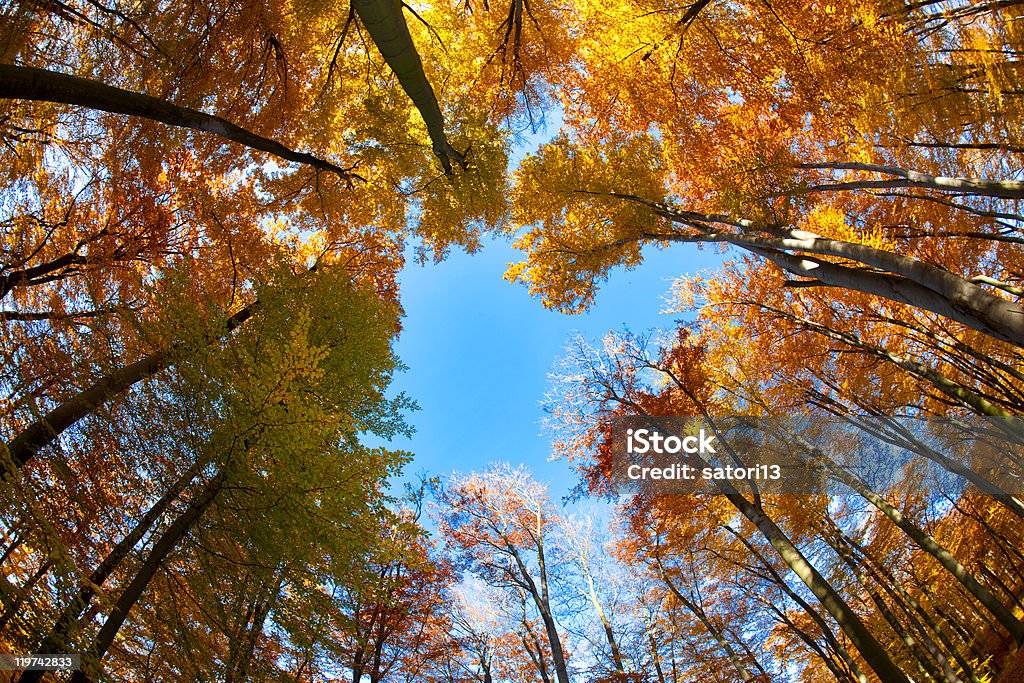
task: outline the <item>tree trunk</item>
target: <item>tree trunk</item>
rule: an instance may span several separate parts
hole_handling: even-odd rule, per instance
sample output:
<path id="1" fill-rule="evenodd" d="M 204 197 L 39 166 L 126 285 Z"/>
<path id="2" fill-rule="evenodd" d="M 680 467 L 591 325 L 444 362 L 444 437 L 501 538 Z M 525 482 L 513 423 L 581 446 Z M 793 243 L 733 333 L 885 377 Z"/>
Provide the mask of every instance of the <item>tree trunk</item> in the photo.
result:
<path id="1" fill-rule="evenodd" d="M 804 451 L 816 462 L 821 463 L 832 476 L 864 498 L 883 514 L 920 548 L 930 555 L 997 619 L 1018 644 L 1024 642 L 1024 624 L 1000 601 L 987 589 L 944 547 L 924 530 L 897 510 L 886 500 L 857 477 L 838 466 L 825 454 L 795 433 L 793 437 Z"/>
<path id="2" fill-rule="evenodd" d="M 228 664 L 224 679 L 225 683 L 243 683 L 249 679 L 248 671 L 260 636 L 263 632 L 267 618 L 278 600 L 284 581 L 283 569 L 278 569 L 270 579 L 270 584 L 262 586 L 253 599 L 239 638 L 235 639 L 234 646 L 229 654 Z"/>
<path id="3" fill-rule="evenodd" d="M 615 670 L 620 673 L 624 673 L 625 671 L 623 659 L 610 622 L 598 597 L 592 574 L 585 559 L 580 561 L 588 587 L 588 593 L 589 597 L 604 631 L 606 639 L 609 645 Z"/>
<path id="4" fill-rule="evenodd" d="M 43 448 L 51 443 L 66 430 L 123 391 L 169 367 L 173 354 L 168 350 L 162 349 L 153 352 L 132 364 L 119 368 L 63 402 L 25 428 L 6 444 L 7 458 L 0 457 L 0 478 L 11 478 Z M 226 319 L 225 332 L 231 332 L 250 318 L 261 303 L 257 300 Z"/>
<path id="5" fill-rule="evenodd" d="M 544 652 L 540 642 L 526 618 L 524 609 L 523 624 L 525 632 L 520 635 L 521 641 L 531 660 L 538 672 L 541 679 L 541 683 L 552 683 L 549 675 L 545 661 Z"/>
<path id="6" fill-rule="evenodd" d="M 918 631 L 924 634 L 926 647 L 937 650 L 937 646 L 929 634 L 934 634 L 956 661 L 965 675 L 973 683 L 981 683 L 972 666 L 936 619 L 906 589 L 888 566 L 866 547 L 844 534 L 845 541 L 864 558 L 870 571 L 879 578 L 878 582 L 899 604 Z"/>
<path id="7" fill-rule="evenodd" d="M 4 275 L 0 276 L 0 301 L 16 288 L 41 284 L 67 278 L 75 267 L 85 264 L 87 259 L 76 252 L 70 252 L 50 261 L 33 266 L 11 271 Z M 55 271 L 62 271 L 55 275 Z"/>
<path id="8" fill-rule="evenodd" d="M 769 516 L 760 508 L 754 505 L 727 482 L 716 482 L 730 501 L 767 539 L 794 573 L 802 580 L 835 620 L 881 681 L 885 683 L 912 683 L 906 675 L 888 655 L 881 643 L 872 635 L 856 613 L 835 589 L 816 569 Z"/>
<path id="9" fill-rule="evenodd" d="M 821 575 L 776 523 L 764 511 L 759 505 L 755 505 L 736 489 L 729 480 L 714 480 L 713 484 L 745 518 L 753 524 L 775 549 L 783 560 L 811 591 L 837 623 L 874 672 L 883 683 L 911 683 L 910 679 L 889 656 L 882 645 L 871 633 L 856 613 L 833 586 Z M 697 407 L 702 416 L 714 428 L 714 422 L 704 405 L 674 373 L 667 371 L 674 383 Z M 709 466 L 699 455 L 692 455 L 693 460 L 699 468 Z"/>
<path id="10" fill-rule="evenodd" d="M 905 644 L 920 666 L 923 674 L 943 683 L 963 683 L 951 668 L 945 655 L 913 616 L 909 607 L 886 585 L 888 581 L 873 571 L 869 562 L 855 556 L 853 551 L 860 546 L 843 532 L 833 520 L 826 516 L 821 516 L 822 536 L 835 550 L 867 593 L 879 612 L 896 634 Z M 872 580 L 879 585 L 910 622 L 909 628 L 904 625 L 872 584 Z M 835 542 L 828 541 L 829 536 L 835 537 Z"/>
<path id="11" fill-rule="evenodd" d="M 867 431 L 892 444 L 912 451 L 938 464 L 951 472 L 960 476 L 978 488 L 981 492 L 998 500 L 1005 508 L 1024 521 L 1024 506 L 1018 498 L 955 459 L 935 450 L 918 439 L 894 418 L 873 416 L 873 420 L 884 420 L 886 426 L 896 434 L 888 435 L 881 431 L 873 429 L 870 424 L 858 423 L 858 427 Z"/>
<path id="12" fill-rule="evenodd" d="M 53 564 L 52 560 L 46 559 L 23 585 L 15 589 L 15 593 L 0 616 L 0 629 L 6 629 L 8 624 L 28 597 L 35 586 L 49 571 Z"/>
<path id="13" fill-rule="evenodd" d="M 403 4 L 402 0 L 351 0 L 351 5 L 379 52 L 422 117 L 431 140 L 434 154 L 438 157 L 446 174 L 452 171 L 452 161 L 464 166 L 464 157 L 451 146 L 446 136 L 444 119 L 434 91 L 425 74 L 420 56 L 412 39 L 402 11 Z"/>
<path id="14" fill-rule="evenodd" d="M 837 265 L 827 261 L 790 254 L 775 249 L 757 246 L 763 241 L 770 244 L 771 240 L 736 238 L 723 240 L 746 249 L 771 261 L 787 272 L 814 279 L 823 284 L 871 294 L 933 312 L 1005 342 L 1024 348 L 1024 309 L 1009 301 L 983 291 L 979 287 L 948 272 L 949 277 L 962 281 L 953 297 L 945 295 L 904 276 L 878 273 Z"/>
<path id="15" fill-rule="evenodd" d="M 96 592 L 96 587 L 101 587 L 106 580 L 150 530 L 156 522 L 198 474 L 198 466 L 191 466 L 170 488 L 142 517 L 132 530 L 117 544 L 90 575 L 86 584 L 81 587 L 78 594 L 64 609 L 49 632 L 34 651 L 44 654 L 58 654 L 67 652 L 69 647 L 68 636 L 82 614 L 89 606 Z M 39 683 L 43 677 L 43 671 L 25 671 L 18 683 Z"/>
<path id="16" fill-rule="evenodd" d="M 177 546 L 221 491 L 227 476 L 226 470 L 222 470 L 209 481 L 184 512 L 180 514 L 160 537 L 132 580 L 123 590 L 83 659 L 94 661 L 98 671 L 102 660 L 132 608 L 138 601 L 166 558 Z M 81 668 L 72 675 L 69 683 L 91 683 L 94 679 Z"/>
<path id="17" fill-rule="evenodd" d="M 543 537 L 541 530 L 541 514 L 538 508 L 537 519 L 538 528 L 537 539 L 537 552 L 541 583 L 540 601 L 538 607 L 542 617 L 552 653 L 553 662 L 557 678 L 560 683 L 569 683 L 569 679 L 566 661 L 555 621 L 552 614 L 550 605 L 549 588 Z"/>
<path id="18" fill-rule="evenodd" d="M 943 393 L 969 407 L 981 416 L 1005 418 L 1012 424 L 1017 422 L 1013 413 L 994 403 L 962 384 L 952 380 L 930 367 L 913 359 L 894 353 L 883 347 L 870 344 L 852 334 L 844 332 L 774 307 L 755 303 L 758 307 L 771 312 L 815 333 L 850 346 L 867 354 L 886 361 L 904 370 L 912 376 L 927 382 Z"/>
<path id="19" fill-rule="evenodd" d="M 173 126 L 208 132 L 257 150 L 269 153 L 285 160 L 303 164 L 334 173 L 347 180 L 354 178 L 351 171 L 309 154 L 294 151 L 274 140 L 257 135 L 224 119 L 195 110 L 178 106 L 155 97 L 114 87 L 92 80 L 31 67 L 2 64 L 0 68 L 0 98 L 52 102 L 80 106 L 91 109 L 144 118 Z"/>
<path id="20" fill-rule="evenodd" d="M 906 256 L 861 244 L 823 238 L 807 231 L 761 227 L 749 220 L 679 210 L 633 195 L 617 193 L 597 193 L 646 206 L 665 219 L 695 230 L 697 234 L 648 234 L 639 239 L 684 242 L 724 242 L 738 247 L 771 261 L 787 272 L 814 279 L 810 282 L 863 292 L 931 311 L 1018 347 L 1024 347 L 1024 307 L 992 294 L 954 273 Z M 789 253 L 789 251 L 835 257 L 854 261 L 885 272 L 875 272 L 839 265 L 823 259 Z M 767 231 L 774 236 L 758 236 L 752 232 L 759 229 Z M 728 230 L 717 230 L 714 225 L 728 226 Z M 731 232 L 738 227 L 742 232 Z"/>
<path id="21" fill-rule="evenodd" d="M 888 187 L 910 187 L 993 197 L 1005 199 L 1024 199 L 1024 183 L 1017 181 L 935 176 L 899 167 L 852 162 L 821 162 L 801 164 L 798 168 L 811 169 L 829 169 L 874 172 L 903 179 L 894 181 L 860 181 L 812 186 L 809 190 L 860 189 L 859 185 L 869 188 Z"/>
<path id="22" fill-rule="evenodd" d="M 742 543 L 747 550 L 759 560 L 769 573 L 774 581 L 787 596 L 803 609 L 818 627 L 831 650 L 842 660 L 849 670 L 851 677 L 858 683 L 868 683 L 868 680 L 843 644 L 836 638 L 830 626 L 825 620 L 808 602 L 789 586 L 769 561 L 751 542 L 729 526 L 723 527 Z"/>
<path id="23" fill-rule="evenodd" d="M 727 658 L 738 674 L 740 679 L 745 682 L 753 680 L 754 677 L 725 637 L 723 631 L 713 624 L 703 608 L 682 594 L 669 577 L 661 562 L 660 558 L 656 558 L 659 566 L 663 581 L 678 601 L 699 620 L 702 625 L 725 653 Z"/>
<path id="24" fill-rule="evenodd" d="M 544 561 L 543 545 L 539 541 L 537 550 L 541 576 L 541 588 L 539 589 L 525 564 L 515 548 L 506 538 L 506 548 L 515 561 L 525 584 L 541 616 L 551 651 L 558 683 L 569 683 L 568 673 L 557 627 L 550 609 L 548 598 L 546 571 Z"/>

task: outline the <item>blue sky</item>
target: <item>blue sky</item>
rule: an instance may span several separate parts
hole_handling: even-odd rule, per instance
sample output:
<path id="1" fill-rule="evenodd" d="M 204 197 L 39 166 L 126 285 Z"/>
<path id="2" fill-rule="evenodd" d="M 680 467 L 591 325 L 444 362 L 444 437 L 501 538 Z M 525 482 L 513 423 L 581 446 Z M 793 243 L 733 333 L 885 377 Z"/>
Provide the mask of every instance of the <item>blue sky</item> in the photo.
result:
<path id="1" fill-rule="evenodd" d="M 538 479 L 549 484 L 553 497 L 565 496 L 577 481 L 568 463 L 550 461 L 552 436 L 544 431 L 542 403 L 549 388 L 549 374 L 563 354 L 566 343 L 578 333 L 595 343 L 611 330 L 670 328 L 677 316 L 662 314 L 672 282 L 679 276 L 713 268 L 722 262 L 722 255 L 687 244 L 663 250 L 647 247 L 643 265 L 633 270 L 616 269 L 600 288 L 595 305 L 588 312 L 572 316 L 548 310 L 522 286 L 508 283 L 503 276 L 509 264 L 523 259 L 505 238 L 491 236 L 474 255 L 453 251 L 442 263 L 418 263 L 410 246 L 400 278 L 401 299 L 406 315 L 396 352 L 409 369 L 395 377 L 392 390 L 406 392 L 421 408 L 408 417 L 416 431 L 411 440 L 397 440 L 389 446 L 412 452 L 415 459 L 405 469 L 408 478 L 422 472 L 438 476 L 481 469 L 494 460 L 528 465 Z M 546 112 L 543 127 L 517 136 L 510 160 L 510 171 L 562 127 L 561 112 L 555 107 Z"/>
<path id="2" fill-rule="evenodd" d="M 585 314 L 571 316 L 547 310 L 522 287 L 502 279 L 507 265 L 521 257 L 504 239 L 491 238 L 477 254 L 453 253 L 440 264 L 419 265 L 411 258 L 400 275 L 401 295 L 406 317 L 396 352 L 409 369 L 395 378 L 394 390 L 406 392 L 421 408 L 409 417 L 416 430 L 412 439 L 396 441 L 390 446 L 411 451 L 416 457 L 406 469 L 407 475 L 425 471 L 432 476 L 479 469 L 496 460 L 527 464 L 540 480 L 550 483 L 552 495 L 562 497 L 575 483 L 575 476 L 565 462 L 549 462 L 551 435 L 543 432 L 541 403 L 549 386 L 548 374 L 562 354 L 565 343 L 577 332 L 592 341 L 599 341 L 609 330 L 669 328 L 677 316 L 660 314 L 674 278 L 716 266 L 722 256 L 687 245 L 661 250 L 649 248 L 641 268 L 630 271 L 618 269 L 600 289 L 595 306 Z"/>

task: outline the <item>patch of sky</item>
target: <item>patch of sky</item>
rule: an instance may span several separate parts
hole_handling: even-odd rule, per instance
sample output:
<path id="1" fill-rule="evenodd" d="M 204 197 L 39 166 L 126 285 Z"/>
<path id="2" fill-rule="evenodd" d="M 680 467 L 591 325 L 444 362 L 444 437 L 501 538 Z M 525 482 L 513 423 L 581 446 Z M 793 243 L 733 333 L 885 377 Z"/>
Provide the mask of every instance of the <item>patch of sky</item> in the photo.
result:
<path id="1" fill-rule="evenodd" d="M 549 484 L 553 499 L 563 498 L 576 485 L 576 475 L 566 462 L 550 460 L 552 435 L 543 428 L 544 400 L 549 388 L 549 373 L 564 354 L 567 342 L 578 335 L 597 344 L 608 332 L 673 327 L 679 314 L 663 314 L 672 283 L 679 277 L 719 267 L 724 258 L 720 252 L 687 246 L 644 248 L 644 261 L 636 270 L 616 269 L 601 287 L 595 305 L 586 313 L 570 316 L 547 309 L 522 286 L 507 282 L 503 276 L 508 266 L 522 258 L 505 237 L 484 236 L 481 247 L 474 255 L 454 251 L 441 264 L 416 260 L 415 245 L 408 246 L 407 264 L 398 277 L 406 316 L 396 351 L 408 369 L 396 377 L 392 391 L 408 394 L 420 407 L 409 418 L 416 431 L 410 439 L 399 439 L 388 445 L 414 453 L 414 460 L 392 490 L 396 493 L 420 472 L 443 477 L 454 471 L 476 471 L 495 461 L 526 464 L 538 479 Z M 524 134 L 510 156 L 515 165 L 551 137 L 562 121 L 558 112 L 550 114 L 546 128 Z"/>

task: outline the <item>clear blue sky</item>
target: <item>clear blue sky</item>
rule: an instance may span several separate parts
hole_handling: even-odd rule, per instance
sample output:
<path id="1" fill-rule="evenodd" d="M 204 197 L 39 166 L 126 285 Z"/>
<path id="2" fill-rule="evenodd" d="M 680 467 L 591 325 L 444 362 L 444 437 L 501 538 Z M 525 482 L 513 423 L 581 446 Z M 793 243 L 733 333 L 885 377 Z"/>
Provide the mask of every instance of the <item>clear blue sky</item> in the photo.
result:
<path id="1" fill-rule="evenodd" d="M 592 341 L 599 341 L 609 330 L 669 328 L 677 316 L 660 314 L 674 278 L 720 264 L 722 256 L 687 245 L 661 250 L 649 248 L 643 266 L 632 271 L 616 270 L 599 291 L 596 306 L 586 314 L 571 316 L 546 310 L 539 301 L 530 297 L 525 287 L 508 283 L 502 278 L 507 265 L 521 257 L 505 240 L 494 238 L 475 254 L 453 253 L 441 264 L 418 265 L 412 258 L 400 275 L 401 295 L 406 317 L 396 352 L 409 369 L 395 378 L 394 389 L 408 393 L 422 408 L 409 417 L 417 430 L 412 439 L 395 442 L 391 446 L 411 451 L 416 457 L 406 470 L 408 475 L 426 470 L 431 476 L 480 469 L 495 460 L 527 464 L 539 479 L 550 483 L 552 495 L 562 497 L 575 483 L 575 476 L 565 462 L 549 462 L 551 436 L 543 432 L 541 403 L 548 388 L 548 375 L 575 331 Z"/>
<path id="2" fill-rule="evenodd" d="M 525 286 L 508 283 L 503 276 L 509 264 L 523 257 L 504 239 L 492 238 L 474 255 L 454 251 L 441 263 L 418 264 L 411 249 L 400 277 L 401 299 L 406 315 L 396 353 L 409 368 L 394 379 L 393 390 L 406 392 L 421 408 L 408 417 L 417 431 L 411 440 L 397 440 L 389 446 L 412 452 L 415 459 L 405 469 L 408 478 L 422 472 L 443 477 L 455 470 L 466 472 L 483 468 L 495 460 L 528 465 L 538 479 L 550 485 L 552 496 L 563 497 L 576 483 L 575 475 L 565 461 L 551 462 L 551 434 L 544 433 L 542 403 L 549 388 L 548 374 L 563 355 L 565 345 L 577 332 L 595 343 L 611 330 L 628 328 L 636 332 L 672 326 L 677 316 L 662 314 L 672 282 L 679 276 L 717 267 L 723 256 L 688 244 L 664 250 L 646 248 L 644 264 L 632 271 L 617 269 L 599 289 L 596 305 L 585 314 L 570 316 L 545 309 L 540 301 L 530 297 Z M 511 168 L 555 134 L 562 124 L 560 111 L 546 111 L 544 128 L 519 137 L 510 161 Z"/>

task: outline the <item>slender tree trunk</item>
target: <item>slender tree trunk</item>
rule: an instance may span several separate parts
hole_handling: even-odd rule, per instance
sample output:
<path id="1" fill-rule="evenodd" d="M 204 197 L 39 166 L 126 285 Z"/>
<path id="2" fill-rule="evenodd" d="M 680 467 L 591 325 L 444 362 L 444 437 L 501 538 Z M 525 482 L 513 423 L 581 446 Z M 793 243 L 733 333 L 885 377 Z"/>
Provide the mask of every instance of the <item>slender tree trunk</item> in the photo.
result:
<path id="1" fill-rule="evenodd" d="M 532 598 L 541 616 L 551 651 L 556 676 L 559 683 L 570 683 L 565 658 L 557 628 L 550 607 L 548 593 L 547 576 L 542 535 L 537 533 L 537 554 L 540 571 L 541 586 L 539 588 L 515 547 L 505 538 L 506 549 L 516 563 L 524 583 Z"/>
<path id="2" fill-rule="evenodd" d="M 569 683 L 568 669 L 561 642 L 550 606 L 549 590 L 544 548 L 543 537 L 538 533 L 538 560 L 540 572 L 541 586 L 540 596 L 534 595 L 535 599 L 539 597 L 538 604 L 551 650 L 556 676 L 559 683 Z M 538 526 L 540 525 L 539 512 L 538 513 Z"/>
<path id="3" fill-rule="evenodd" d="M 920 440 L 896 418 L 879 415 L 868 405 L 854 396 L 848 397 L 852 405 L 863 413 L 870 415 L 868 419 L 857 419 L 849 405 L 839 402 L 835 398 L 812 388 L 808 393 L 816 406 L 823 408 L 837 417 L 851 423 L 859 429 L 868 433 L 887 443 L 916 453 L 938 464 L 947 470 L 962 477 L 988 496 L 994 498 L 1009 511 L 1024 520 L 1024 506 L 1018 498 L 957 460 L 938 451 Z M 826 382 L 831 389 L 839 389 L 836 385 Z M 1008 435 L 1013 440 L 1017 439 L 1017 435 Z M 950 501 L 963 513 L 954 501 Z"/>
<path id="4" fill-rule="evenodd" d="M 539 674 L 542 683 L 551 683 L 551 679 L 546 665 L 543 649 L 540 642 L 526 618 L 524 608 L 523 620 L 523 624 L 525 631 L 520 637 L 525 650 L 526 650 Z"/>
<path id="5" fill-rule="evenodd" d="M 10 459 L 15 469 L 20 469 L 40 450 L 51 443 L 64 431 L 101 406 L 108 400 L 139 382 L 165 369 L 170 363 L 170 354 L 160 349 L 129 365 L 117 369 L 51 410 L 43 417 L 32 423 L 6 444 Z M 9 470 L 4 474 L 11 476 L 14 472 Z"/>
<path id="6" fill-rule="evenodd" d="M 886 564 L 878 558 L 871 550 L 839 530 L 846 543 L 865 560 L 869 571 L 875 576 L 880 586 L 889 594 L 905 613 L 912 624 L 922 635 L 926 647 L 932 652 L 941 653 L 930 634 L 934 634 L 956 661 L 965 675 L 970 679 L 971 683 L 981 683 L 975 674 L 972 665 L 962 655 L 956 645 L 946 633 L 932 614 L 928 613 L 914 597 L 908 592 Z M 948 663 L 943 666 L 948 669 Z"/>
<path id="7" fill-rule="evenodd" d="M 162 534 L 129 584 L 125 587 L 83 659 L 94 661 L 98 668 L 130 611 L 139 600 L 166 558 L 177 546 L 221 491 L 227 476 L 226 470 L 222 470 L 210 480 L 188 506 Z M 91 683 L 94 679 L 82 668 L 72 675 L 69 683 Z"/>
<path id="8" fill-rule="evenodd" d="M 157 521 L 195 478 L 199 470 L 197 466 L 191 466 L 169 489 L 142 517 L 129 534 L 123 537 L 90 575 L 86 584 L 81 587 L 78 594 L 63 610 L 48 634 L 44 638 L 35 651 L 39 653 L 56 654 L 67 652 L 69 647 L 68 636 L 90 604 L 96 593 L 96 588 L 101 587 L 109 576 L 123 561 L 150 530 Z M 42 680 L 44 671 L 25 671 L 19 680 L 20 683 L 38 683 Z"/>
<path id="9" fill-rule="evenodd" d="M 796 624 L 792 620 L 786 612 L 767 598 L 760 598 L 770 611 L 774 613 L 781 622 L 792 632 L 817 656 L 836 679 L 838 681 L 847 681 L 851 683 L 868 683 L 866 678 L 858 679 L 848 670 L 841 667 L 834 654 L 823 648 L 814 637 Z"/>
<path id="10" fill-rule="evenodd" d="M 5 629 L 8 624 L 24 603 L 37 583 L 43 578 L 53 565 L 53 561 L 48 559 L 42 563 L 39 567 L 22 586 L 15 588 L 16 592 L 0 616 L 0 629 Z"/>
<path id="11" fill-rule="evenodd" d="M 666 683 L 666 679 L 664 673 L 661 663 L 661 658 L 657 641 L 649 629 L 647 632 L 648 640 L 648 645 L 651 649 L 652 660 L 656 675 L 657 675 L 658 683 Z"/>
<path id="12" fill-rule="evenodd" d="M 727 482 L 716 482 L 730 501 L 767 539 L 794 573 L 801 579 L 835 620 L 881 681 L 885 683 L 912 683 L 906 675 L 889 656 L 885 649 L 866 627 L 856 613 L 835 589 L 815 568 L 777 525 L 759 506 L 755 506 Z"/>
<path id="13" fill-rule="evenodd" d="M 756 246 L 761 240 L 736 238 L 724 240 L 746 249 L 771 261 L 787 272 L 810 278 L 822 284 L 870 294 L 933 312 L 1018 347 L 1024 347 L 1024 310 L 1018 305 L 990 294 L 950 273 L 951 277 L 962 281 L 961 291 L 951 298 L 906 277 L 837 265 L 826 260 L 798 255 Z M 988 298 L 1000 300 L 991 302 Z"/>
<path id="14" fill-rule="evenodd" d="M 897 177 L 903 179 L 894 181 L 858 181 L 814 186 L 809 190 L 852 189 L 861 189 L 860 184 L 866 188 L 889 187 L 911 187 L 1008 199 L 1024 199 L 1024 183 L 1017 181 L 935 176 L 900 167 L 852 162 L 820 162 L 800 164 L 798 168 L 811 169 L 828 169 L 873 172 Z"/>
<path id="15" fill-rule="evenodd" d="M 723 527 L 742 543 L 747 550 L 766 568 L 773 580 L 787 596 L 803 609 L 818 627 L 831 650 L 840 658 L 849 670 L 851 676 L 859 683 L 869 683 L 867 678 L 844 645 L 837 639 L 830 626 L 821 615 L 806 600 L 790 587 L 767 558 L 747 539 L 729 526 Z"/>
<path id="16" fill-rule="evenodd" d="M 666 683 L 666 679 L 662 665 L 662 659 L 658 641 L 655 632 L 652 613 L 646 601 L 646 595 L 641 594 L 640 601 L 640 605 L 643 611 L 643 626 L 645 639 L 650 650 L 652 662 L 658 679 L 658 683 Z"/>
<path id="17" fill-rule="evenodd" d="M 229 660 L 224 683 L 243 683 L 249 679 L 248 673 L 257 643 L 265 627 L 266 620 L 278 600 L 284 581 L 283 571 L 279 568 L 270 579 L 269 585 L 264 585 L 255 595 L 240 635 L 236 640 L 235 647 L 229 655 Z"/>
<path id="18" fill-rule="evenodd" d="M 582 569 L 588 586 L 588 595 L 604 631 L 606 639 L 609 645 L 615 670 L 620 673 L 624 673 L 625 671 L 622 655 L 609 620 L 598 597 L 594 581 L 586 560 L 581 560 Z"/>
<path id="19" fill-rule="evenodd" d="M 66 278 L 76 267 L 86 264 L 86 258 L 75 252 L 70 252 L 45 263 L 12 271 L 0 276 L 0 300 L 4 299 L 8 294 L 16 288 L 41 284 Z M 55 275 L 55 271 L 63 271 Z"/>
<path id="20" fill-rule="evenodd" d="M 935 596 L 926 585 L 922 585 L 920 588 L 924 594 L 928 597 L 932 604 L 934 611 L 956 635 L 968 650 L 968 656 L 972 659 L 979 662 L 985 659 L 985 655 L 981 652 L 977 646 L 977 638 L 963 627 L 956 616 L 945 611 L 939 603 Z"/>
<path id="21" fill-rule="evenodd" d="M 910 431 L 906 429 L 896 420 L 889 418 L 875 418 L 885 420 L 886 425 L 898 434 L 895 438 L 876 431 L 871 432 L 877 436 L 895 445 L 906 448 L 937 463 L 949 471 L 962 477 L 988 496 L 992 496 L 1011 512 L 1024 522 L 1024 505 L 1017 496 L 1009 493 L 999 486 L 953 458 L 935 450 L 915 437 Z M 870 426 L 857 423 L 860 428 L 870 430 Z"/>
<path id="22" fill-rule="evenodd" d="M 403 2 L 399 0 L 352 0 L 351 5 L 381 55 L 396 76 L 400 84 L 422 117 L 431 140 L 434 154 L 438 157 L 446 173 L 452 172 L 452 161 L 464 166 L 464 156 L 453 149 L 446 136 L 444 119 L 434 91 L 425 74 L 420 56 L 411 37 L 403 12 Z"/>
<path id="23" fill-rule="evenodd" d="M 5 549 L 0 557 L 0 568 L 4 565 L 12 554 L 25 542 L 25 536 L 17 535 Z"/>
<path id="24" fill-rule="evenodd" d="M 694 601 L 683 595 L 668 575 L 659 558 L 658 562 L 663 581 L 678 601 L 697 618 L 704 628 L 713 638 L 726 655 L 727 659 L 736 671 L 742 681 L 752 681 L 754 677 L 725 636 L 723 631 L 712 622 L 702 607 Z"/>
<path id="25" fill-rule="evenodd" d="M 170 350 L 164 349 L 158 350 L 129 365 L 119 368 L 63 402 L 29 425 L 6 444 L 7 458 L 0 457 L 0 477 L 11 478 L 42 449 L 51 443 L 62 433 L 114 397 L 138 383 L 166 369 L 172 363 L 174 344 Z M 257 300 L 226 319 L 225 332 L 230 333 L 250 318 L 261 303 Z"/>
<path id="26" fill-rule="evenodd" d="M 823 539 L 835 538 L 830 543 L 872 600 L 879 612 L 906 646 L 928 676 L 943 683 L 963 683 L 950 666 L 946 657 L 913 617 L 909 608 L 887 585 L 887 581 L 872 570 L 869 562 L 855 556 L 853 551 L 860 546 L 843 532 L 834 521 L 826 516 L 822 516 Z M 905 626 L 889 606 L 874 584 L 886 591 L 892 601 L 908 619 L 910 626 Z"/>
<path id="27" fill-rule="evenodd" d="M 2 64 L 0 68 L 0 98 L 52 102 L 80 106 L 91 109 L 143 118 L 173 126 L 214 133 L 223 138 L 278 157 L 285 160 L 300 163 L 334 173 L 347 180 L 354 178 L 351 171 L 309 154 L 292 150 L 276 141 L 256 134 L 219 117 L 188 108 L 181 107 L 155 97 L 114 87 L 92 80 L 31 67 Z"/>
<path id="28" fill-rule="evenodd" d="M 354 658 L 352 669 L 352 683 L 361 683 L 363 668 L 362 655 L 361 651 L 358 650 Z"/>
<path id="29" fill-rule="evenodd" d="M 978 559 L 978 566 L 984 574 L 988 576 L 990 581 L 996 585 L 1007 597 L 1011 601 L 1015 604 L 1017 608 L 1024 610 L 1024 604 L 1021 600 L 1016 591 L 1005 583 L 1002 578 L 986 565 L 983 559 Z"/>
<path id="30" fill-rule="evenodd" d="M 798 435 L 792 434 L 802 449 L 812 457 L 813 461 L 822 464 L 831 475 L 867 500 L 920 548 L 933 557 L 966 591 L 989 611 L 1018 643 L 1024 642 L 1024 624 L 1000 601 L 986 588 L 944 547 L 920 527 L 893 507 L 890 503 L 859 479 L 834 463 L 831 458 Z"/>
<path id="31" fill-rule="evenodd" d="M 787 272 L 813 279 L 807 283 L 839 287 L 863 292 L 931 311 L 1018 347 L 1024 347 L 1024 307 L 995 295 L 951 272 L 903 255 L 857 243 L 828 239 L 806 231 L 781 228 L 760 228 L 772 236 L 759 236 L 752 233 L 760 227 L 748 220 L 679 210 L 633 195 L 618 193 L 604 193 L 604 195 L 647 206 L 660 216 L 693 230 L 697 234 L 649 234 L 639 239 L 684 242 L 722 242 L 734 245 L 771 261 Z M 876 272 L 836 264 L 812 255 L 829 256 L 854 261 L 884 272 Z M 716 224 L 729 228 L 720 231 Z M 730 231 L 738 226 L 743 232 Z"/>
<path id="32" fill-rule="evenodd" d="M 805 329 L 816 333 L 829 339 L 835 340 L 875 357 L 891 363 L 904 370 L 912 376 L 924 380 L 949 397 L 969 407 L 981 416 L 1016 419 L 1011 412 L 996 404 L 960 383 L 952 380 L 930 367 L 913 359 L 894 353 L 883 347 L 867 343 L 856 336 L 770 306 L 754 303 L 759 308 L 769 311 L 794 323 Z"/>
<path id="33" fill-rule="evenodd" d="M 775 549 L 786 564 L 806 585 L 834 619 L 867 663 L 883 683 L 911 683 L 910 679 L 889 656 L 885 649 L 864 624 L 860 618 L 839 593 L 817 570 L 769 515 L 758 505 L 749 500 L 735 488 L 729 480 L 714 480 L 713 484 L 747 520 L 751 522 Z M 714 427 L 714 422 L 704 405 L 674 373 L 667 371 L 674 383 L 698 408 L 704 418 Z M 698 455 L 692 455 L 693 459 L 699 468 L 708 467 L 707 463 Z M 632 405 L 635 410 L 640 406 Z"/>

